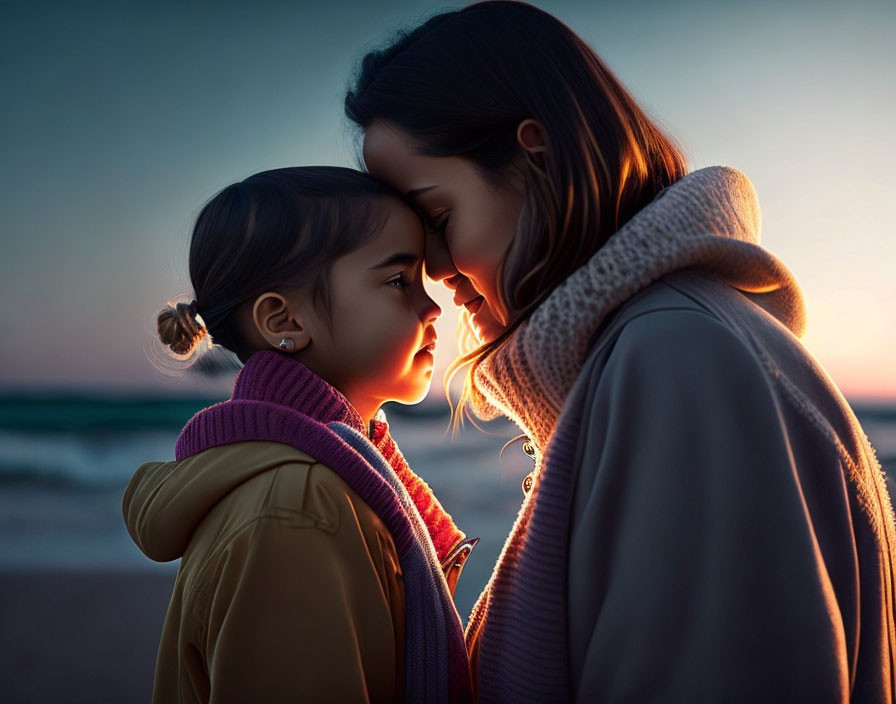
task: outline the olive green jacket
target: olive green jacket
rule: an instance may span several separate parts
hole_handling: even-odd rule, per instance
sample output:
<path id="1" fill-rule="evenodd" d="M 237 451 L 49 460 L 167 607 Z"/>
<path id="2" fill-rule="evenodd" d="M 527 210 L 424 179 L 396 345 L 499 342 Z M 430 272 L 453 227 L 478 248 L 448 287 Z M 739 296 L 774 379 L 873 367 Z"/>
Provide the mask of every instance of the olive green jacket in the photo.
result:
<path id="1" fill-rule="evenodd" d="M 273 702 L 302 700 L 318 702 L 401 701 L 404 688 L 404 589 L 395 544 L 381 520 L 335 472 L 293 447 L 273 442 L 244 442 L 211 448 L 179 462 L 152 462 L 141 465 L 126 491 L 123 507 L 129 532 L 146 555 L 159 562 L 182 558 L 161 637 L 154 686 L 153 702 Z"/>

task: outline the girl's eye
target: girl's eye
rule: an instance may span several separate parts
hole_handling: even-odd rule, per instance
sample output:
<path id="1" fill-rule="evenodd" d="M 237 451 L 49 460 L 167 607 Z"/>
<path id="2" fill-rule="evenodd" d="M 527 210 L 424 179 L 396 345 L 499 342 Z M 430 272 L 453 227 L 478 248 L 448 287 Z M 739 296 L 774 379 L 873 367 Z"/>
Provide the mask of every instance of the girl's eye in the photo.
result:
<path id="1" fill-rule="evenodd" d="M 395 278 L 391 279 L 385 283 L 388 285 L 399 289 L 403 289 L 409 286 L 410 284 L 405 277 L 404 272 Z"/>

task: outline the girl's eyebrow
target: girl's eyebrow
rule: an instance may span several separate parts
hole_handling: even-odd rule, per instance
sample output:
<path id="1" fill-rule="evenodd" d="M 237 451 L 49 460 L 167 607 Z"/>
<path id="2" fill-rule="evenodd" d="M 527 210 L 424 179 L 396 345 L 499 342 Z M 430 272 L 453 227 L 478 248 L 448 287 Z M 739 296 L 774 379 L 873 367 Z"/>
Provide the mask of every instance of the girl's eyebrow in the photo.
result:
<path id="1" fill-rule="evenodd" d="M 399 252 L 391 255 L 374 266 L 369 269 L 379 269 L 398 264 L 410 266 L 416 265 L 420 261 L 421 257 L 415 254 L 407 252 Z"/>

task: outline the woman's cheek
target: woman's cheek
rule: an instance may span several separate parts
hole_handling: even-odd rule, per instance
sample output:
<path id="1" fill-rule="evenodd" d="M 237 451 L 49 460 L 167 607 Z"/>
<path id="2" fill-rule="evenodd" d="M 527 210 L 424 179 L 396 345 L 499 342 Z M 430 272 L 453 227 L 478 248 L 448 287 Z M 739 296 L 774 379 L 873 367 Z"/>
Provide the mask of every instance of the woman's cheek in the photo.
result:
<path id="1" fill-rule="evenodd" d="M 452 257 L 456 270 L 469 279 L 480 293 L 486 293 L 482 288 L 483 282 L 489 280 L 484 274 L 491 268 L 488 259 L 488 253 L 485 247 L 473 247 L 457 246 L 452 252 Z"/>

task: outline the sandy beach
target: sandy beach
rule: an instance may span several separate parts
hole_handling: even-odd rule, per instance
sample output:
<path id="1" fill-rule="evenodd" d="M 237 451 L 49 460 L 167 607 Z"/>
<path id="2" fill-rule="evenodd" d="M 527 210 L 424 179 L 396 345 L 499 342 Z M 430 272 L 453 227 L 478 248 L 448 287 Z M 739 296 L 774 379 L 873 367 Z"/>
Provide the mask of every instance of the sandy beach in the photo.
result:
<path id="1" fill-rule="evenodd" d="M 156 651 L 178 564 L 156 565 L 140 553 L 127 533 L 121 514 L 121 499 L 126 483 L 139 463 L 149 458 L 165 458 L 173 446 L 178 429 L 94 434 L 61 432 L 36 436 L 0 431 L 0 466 L 6 473 L 0 489 L 0 700 L 4 704 L 127 703 L 150 702 Z M 455 599 L 464 621 L 489 576 L 522 500 L 521 479 L 531 469 L 531 461 L 516 444 L 499 459 L 499 450 L 515 428 L 495 426 L 496 436 L 467 431 L 450 443 L 444 438 L 445 418 L 412 418 L 395 415 L 391 423 L 411 464 L 421 472 L 466 534 L 482 538 L 463 572 Z M 861 419 L 891 477 L 896 475 L 896 409 L 864 409 Z"/>
<path id="2" fill-rule="evenodd" d="M 91 572 L 71 570 L 0 572 L 0 618 L 3 624 L 0 634 L 0 691 L 5 704 L 49 702 L 56 704 L 145 703 L 150 701 L 156 649 L 174 578 L 174 571 Z"/>

